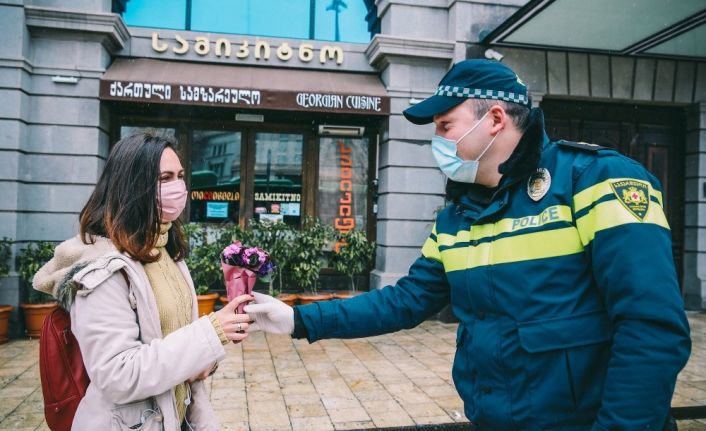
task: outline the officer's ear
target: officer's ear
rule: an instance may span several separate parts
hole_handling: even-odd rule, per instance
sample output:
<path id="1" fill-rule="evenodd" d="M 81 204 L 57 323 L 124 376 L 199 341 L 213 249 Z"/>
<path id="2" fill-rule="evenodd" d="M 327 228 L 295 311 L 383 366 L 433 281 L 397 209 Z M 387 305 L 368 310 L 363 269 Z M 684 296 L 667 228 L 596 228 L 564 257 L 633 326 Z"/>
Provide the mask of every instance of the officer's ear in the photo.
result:
<path id="1" fill-rule="evenodd" d="M 506 127 L 507 123 L 510 119 L 503 107 L 499 105 L 493 105 L 489 110 L 488 117 L 492 120 L 491 134 L 495 135 Z"/>

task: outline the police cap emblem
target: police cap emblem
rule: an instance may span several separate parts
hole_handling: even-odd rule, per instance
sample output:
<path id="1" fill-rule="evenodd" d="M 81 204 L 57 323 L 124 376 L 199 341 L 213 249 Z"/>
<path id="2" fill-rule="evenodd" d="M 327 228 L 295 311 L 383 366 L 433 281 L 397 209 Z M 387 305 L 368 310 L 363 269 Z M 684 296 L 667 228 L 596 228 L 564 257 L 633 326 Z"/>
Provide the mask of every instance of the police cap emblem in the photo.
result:
<path id="1" fill-rule="evenodd" d="M 539 168 L 528 178 L 527 191 L 530 198 L 535 201 L 541 200 L 546 194 L 551 184 L 551 176 L 549 172 L 546 168 Z"/>
<path id="2" fill-rule="evenodd" d="M 649 186 L 646 182 L 634 180 L 617 180 L 615 181 L 610 181 L 610 185 L 619 202 L 633 215 L 643 222 L 649 208 Z"/>

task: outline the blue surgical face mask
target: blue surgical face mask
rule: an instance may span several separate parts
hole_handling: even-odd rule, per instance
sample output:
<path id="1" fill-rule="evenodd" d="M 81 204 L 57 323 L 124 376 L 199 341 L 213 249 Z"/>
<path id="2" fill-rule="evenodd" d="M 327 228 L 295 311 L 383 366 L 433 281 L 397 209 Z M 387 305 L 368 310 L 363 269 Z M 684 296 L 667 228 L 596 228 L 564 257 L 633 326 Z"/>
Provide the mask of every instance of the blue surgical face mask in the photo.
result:
<path id="1" fill-rule="evenodd" d="M 431 141 L 433 155 L 443 173 L 450 179 L 454 181 L 466 183 L 475 183 L 480 159 L 487 151 L 491 147 L 499 133 L 494 136 L 490 142 L 475 160 L 465 160 L 460 158 L 457 154 L 457 145 L 480 124 L 483 119 L 490 113 L 486 112 L 478 121 L 477 123 L 466 132 L 456 141 L 447 139 L 435 134 Z"/>

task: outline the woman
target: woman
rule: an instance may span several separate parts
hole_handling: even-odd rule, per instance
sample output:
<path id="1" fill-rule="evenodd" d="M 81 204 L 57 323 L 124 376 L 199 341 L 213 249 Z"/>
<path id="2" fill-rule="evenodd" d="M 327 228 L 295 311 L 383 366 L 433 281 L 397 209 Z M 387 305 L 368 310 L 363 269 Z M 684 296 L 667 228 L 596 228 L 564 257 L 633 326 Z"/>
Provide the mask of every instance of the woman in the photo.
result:
<path id="1" fill-rule="evenodd" d="M 235 315 L 236 305 L 254 299 L 247 295 L 240 296 L 217 312 L 198 318 L 196 297 L 192 281 L 184 262 L 187 246 L 178 217 L 185 207 L 187 193 L 183 177 L 184 171 L 174 148 L 174 142 L 148 132 L 134 134 L 119 141 L 110 153 L 103 173 L 80 215 L 80 234 L 56 247 L 54 258 L 38 271 L 34 279 L 34 288 L 53 294 L 64 308 L 70 311 L 73 332 L 77 338 L 91 383 L 77 410 L 72 429 L 80 430 L 181 430 L 216 430 L 218 425 L 202 380 L 214 372 L 219 360 L 225 356 L 224 345 L 230 341 L 239 342 L 246 338 L 249 318 L 246 314 Z"/>

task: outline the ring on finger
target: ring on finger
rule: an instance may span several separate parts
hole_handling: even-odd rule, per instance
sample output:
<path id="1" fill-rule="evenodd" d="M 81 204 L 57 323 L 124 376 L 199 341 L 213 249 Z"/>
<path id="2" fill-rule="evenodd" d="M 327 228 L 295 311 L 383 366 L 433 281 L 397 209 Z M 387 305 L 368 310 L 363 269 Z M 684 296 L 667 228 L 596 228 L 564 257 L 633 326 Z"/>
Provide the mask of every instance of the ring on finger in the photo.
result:
<path id="1" fill-rule="evenodd" d="M 242 327 L 241 323 L 237 323 L 237 328 L 239 332 L 242 331 Z"/>

